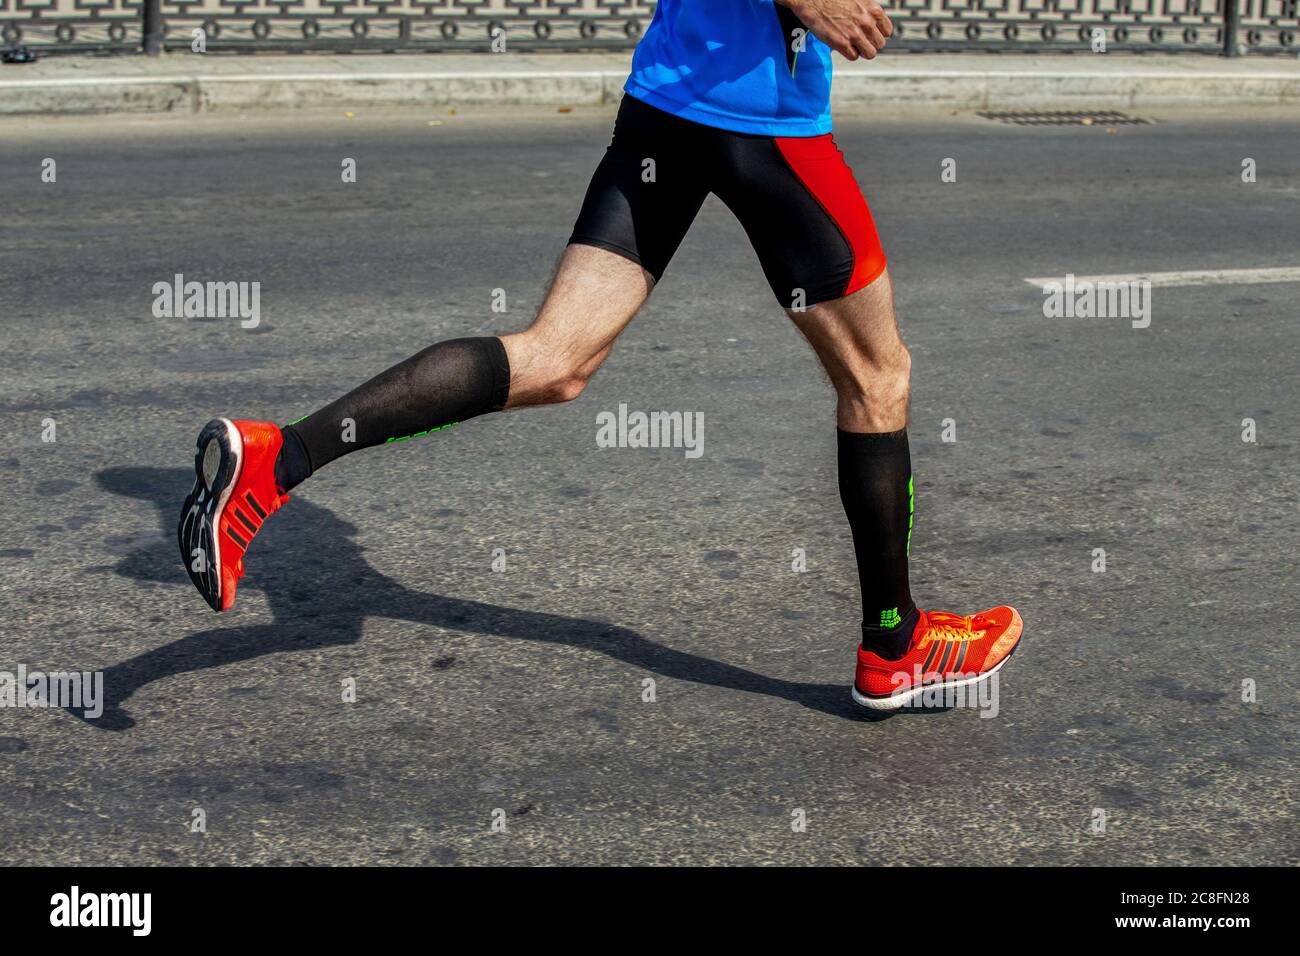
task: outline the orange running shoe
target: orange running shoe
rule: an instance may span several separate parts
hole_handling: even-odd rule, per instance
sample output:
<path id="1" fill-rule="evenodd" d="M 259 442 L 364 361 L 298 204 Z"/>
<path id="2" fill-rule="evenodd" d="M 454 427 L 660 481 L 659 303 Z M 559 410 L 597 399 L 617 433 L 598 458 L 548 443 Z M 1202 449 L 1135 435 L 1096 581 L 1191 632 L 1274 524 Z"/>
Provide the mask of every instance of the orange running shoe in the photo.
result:
<path id="1" fill-rule="evenodd" d="M 283 439 L 280 429 L 273 423 L 214 419 L 205 426 L 198 437 L 195 462 L 196 482 L 183 507 L 178 526 L 178 538 L 182 559 L 192 582 L 215 611 L 228 610 L 234 603 L 238 580 L 244 573 L 243 557 L 261 525 L 289 499 L 276 485 L 274 470 Z"/>
<path id="2" fill-rule="evenodd" d="M 921 612 L 908 651 L 898 660 L 887 660 L 860 647 L 852 696 L 858 704 L 877 710 L 895 710 L 906 706 L 923 693 L 974 684 L 997 672 L 1006 662 L 1018 644 L 1023 630 L 1023 622 L 1017 611 L 1011 607 L 1000 606 L 976 615 L 965 617 L 941 611 Z"/>

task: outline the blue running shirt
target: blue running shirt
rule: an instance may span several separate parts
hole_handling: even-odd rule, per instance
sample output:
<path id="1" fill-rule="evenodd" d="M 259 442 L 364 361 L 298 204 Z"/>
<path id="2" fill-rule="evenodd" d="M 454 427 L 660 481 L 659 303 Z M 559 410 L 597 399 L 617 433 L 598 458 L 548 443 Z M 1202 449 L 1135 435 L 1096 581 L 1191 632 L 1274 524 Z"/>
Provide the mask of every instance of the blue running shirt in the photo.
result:
<path id="1" fill-rule="evenodd" d="M 738 132 L 771 136 L 816 136 L 830 132 L 831 49 L 809 33 L 805 33 L 803 52 L 794 53 L 792 31 L 803 29 L 789 9 L 770 0 L 659 0 L 652 22 L 637 46 L 624 92 L 656 108 L 694 122 Z"/>

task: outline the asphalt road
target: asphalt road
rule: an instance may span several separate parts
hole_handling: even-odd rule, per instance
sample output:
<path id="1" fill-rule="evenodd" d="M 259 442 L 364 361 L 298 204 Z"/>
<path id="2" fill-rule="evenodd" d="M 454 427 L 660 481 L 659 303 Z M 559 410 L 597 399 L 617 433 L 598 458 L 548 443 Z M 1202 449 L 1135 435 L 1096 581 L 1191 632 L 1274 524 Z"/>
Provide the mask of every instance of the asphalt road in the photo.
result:
<path id="1" fill-rule="evenodd" d="M 837 135 L 871 201 L 891 262 L 905 334 L 915 354 L 913 587 L 921 605 L 965 612 L 1013 602 L 1028 622 L 1024 644 L 1003 675 L 995 718 L 966 707 L 866 721 L 849 700 L 858 611 L 853 556 L 835 487 L 833 397 L 811 354 L 774 305 L 738 224 L 711 199 L 659 289 L 578 404 L 492 418 L 343 460 L 311 480 L 257 540 L 236 610 L 218 619 L 189 588 L 172 537 L 197 429 L 214 414 L 290 421 L 435 339 L 519 329 L 534 310 L 607 137 L 612 111 L 326 116 L 9 121 L 0 126 L 0 318 L 4 373 L 0 381 L 0 668 L 103 670 L 109 708 L 95 721 L 57 709 L 0 708 L 0 859 L 5 863 L 747 863 L 1298 863 L 1296 624 L 1299 283 L 1155 288 L 1149 329 L 1118 319 L 1049 318 L 1025 277 L 1297 265 L 1300 119 L 1277 112 L 1147 114 L 1151 125 L 1025 128 L 947 112 L 841 116 Z M 173 277 L 261 283 L 261 323 L 154 317 L 152 285 Z M 619 407 L 704 413 L 704 453 L 596 447 L 596 415 Z M 357 159 L 358 182 L 340 182 L 345 157 Z M 956 159 L 957 182 L 940 181 L 943 159 Z M 1257 182 L 1240 181 L 1245 157 L 1257 161 Z M 57 182 L 40 181 L 44 158 L 56 160 Z M 508 313 L 492 312 L 493 289 L 505 290 Z"/>

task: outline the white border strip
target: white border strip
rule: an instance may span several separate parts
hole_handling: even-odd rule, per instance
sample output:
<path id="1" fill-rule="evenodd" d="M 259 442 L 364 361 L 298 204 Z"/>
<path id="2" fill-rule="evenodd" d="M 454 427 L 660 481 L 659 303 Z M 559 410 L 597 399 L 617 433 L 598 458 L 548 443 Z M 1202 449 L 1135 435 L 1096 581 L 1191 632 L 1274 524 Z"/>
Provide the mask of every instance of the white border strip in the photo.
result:
<path id="1" fill-rule="evenodd" d="M 493 72 L 459 71 L 431 71 L 351 73 L 326 72 L 312 73 L 197 73 L 121 76 L 0 79 L 0 89 L 18 87 L 101 87 L 107 85 L 168 85 L 182 83 L 229 83 L 332 82 L 348 81 L 375 82 L 441 81 L 445 80 L 495 82 L 519 80 L 587 80 L 616 75 L 620 81 L 626 77 L 626 72 L 597 70 L 575 71 L 519 71 Z"/>
<path id="2" fill-rule="evenodd" d="M 1076 289 L 1080 283 L 1122 283 L 1147 282 L 1153 287 L 1300 282 L 1300 266 L 1266 268 L 1155 272 L 1104 275 L 1072 276 Z M 1065 285 L 1066 276 L 1027 278 L 1023 281 L 1042 289 L 1049 283 Z"/>

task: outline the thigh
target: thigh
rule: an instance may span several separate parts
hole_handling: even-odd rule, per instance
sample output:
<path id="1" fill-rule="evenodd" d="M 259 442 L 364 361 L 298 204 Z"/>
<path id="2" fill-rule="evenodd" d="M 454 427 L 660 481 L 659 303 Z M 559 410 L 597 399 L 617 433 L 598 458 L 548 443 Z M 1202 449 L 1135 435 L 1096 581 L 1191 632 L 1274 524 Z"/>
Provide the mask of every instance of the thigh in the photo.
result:
<path id="1" fill-rule="evenodd" d="M 625 95 L 619 111 L 612 140 L 591 181 L 569 243 L 594 246 L 622 256 L 643 267 L 658 282 L 708 194 L 697 143 L 699 127 Z"/>
<path id="2" fill-rule="evenodd" d="M 783 307 L 793 310 L 847 297 L 873 283 L 885 271 L 886 261 L 870 210 L 853 174 L 830 134 L 814 137 L 733 137 L 727 141 L 714 190 L 740 220 L 757 254 L 772 291 Z"/>

